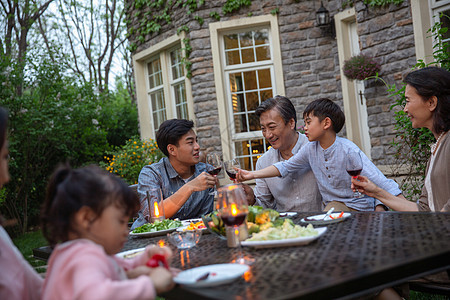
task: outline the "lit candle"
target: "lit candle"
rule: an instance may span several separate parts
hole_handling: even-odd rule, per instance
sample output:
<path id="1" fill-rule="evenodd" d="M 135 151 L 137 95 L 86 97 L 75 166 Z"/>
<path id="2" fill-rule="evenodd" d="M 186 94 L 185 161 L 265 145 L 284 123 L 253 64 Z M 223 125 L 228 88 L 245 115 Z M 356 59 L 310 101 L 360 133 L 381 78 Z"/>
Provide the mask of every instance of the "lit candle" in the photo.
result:
<path id="1" fill-rule="evenodd" d="M 236 204 L 232 203 L 234 204 L 231 204 L 231 213 L 234 217 L 235 216 L 238 214 L 238 210 Z"/>
<path id="2" fill-rule="evenodd" d="M 154 202 L 154 216 L 157 218 L 161 217 L 160 216 L 160 214 L 157 202 Z"/>

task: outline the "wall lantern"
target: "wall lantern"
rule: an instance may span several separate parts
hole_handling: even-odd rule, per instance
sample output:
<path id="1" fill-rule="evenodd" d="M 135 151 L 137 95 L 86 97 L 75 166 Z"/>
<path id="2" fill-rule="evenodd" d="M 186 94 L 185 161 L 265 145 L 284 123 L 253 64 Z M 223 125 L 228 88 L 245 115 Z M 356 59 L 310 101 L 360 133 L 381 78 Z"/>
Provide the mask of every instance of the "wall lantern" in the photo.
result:
<path id="1" fill-rule="evenodd" d="M 323 6 L 323 2 L 321 0 L 321 5 L 319 9 L 316 13 L 316 19 L 318 28 L 319 27 L 328 35 L 334 38 L 335 38 L 336 34 L 335 33 L 334 18 L 329 16 L 329 11 Z"/>

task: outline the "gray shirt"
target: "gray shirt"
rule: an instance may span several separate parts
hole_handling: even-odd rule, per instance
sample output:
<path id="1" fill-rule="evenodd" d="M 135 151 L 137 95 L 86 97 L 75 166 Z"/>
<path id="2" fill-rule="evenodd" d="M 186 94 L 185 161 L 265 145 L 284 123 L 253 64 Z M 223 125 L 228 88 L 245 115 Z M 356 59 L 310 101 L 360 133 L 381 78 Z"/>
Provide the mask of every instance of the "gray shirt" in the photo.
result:
<path id="1" fill-rule="evenodd" d="M 398 195 L 402 192 L 395 181 L 386 178 L 383 174 L 354 143 L 347 139 L 337 136 L 335 141 L 328 149 L 323 149 L 317 141 L 311 142 L 307 144 L 291 158 L 287 161 L 276 163 L 275 166 L 280 172 L 283 178 L 292 172 L 296 172 L 303 169 L 312 169 L 316 178 L 324 203 L 327 204 L 332 201 L 337 201 L 342 202 L 349 207 L 361 211 L 373 211 L 377 205 L 382 204 L 379 200 L 369 197 L 365 195 L 360 198 L 354 198 L 351 186 L 351 176 L 347 173 L 346 168 L 347 153 L 349 150 L 359 152 L 361 156 L 363 164 L 361 175 L 366 176 L 378 186 L 394 195 Z"/>
<path id="2" fill-rule="evenodd" d="M 145 166 L 141 171 L 139 177 L 137 190 L 141 204 L 141 208 L 138 214 L 138 218 L 133 224 L 131 229 L 137 228 L 148 222 L 148 205 L 145 192 L 151 188 L 161 188 L 164 200 L 169 197 L 180 189 L 186 182 L 184 179 L 182 179 L 172 166 L 168 158 L 164 157 L 157 163 Z M 214 199 L 212 193 L 213 189 L 209 188 L 205 190 L 194 192 L 192 194 L 176 214 L 171 217 L 173 219 L 178 218 L 181 220 L 194 218 L 198 218 L 205 214 L 212 212 L 214 205 Z M 187 180 L 188 182 L 207 170 L 207 164 L 200 162 L 195 165 L 194 175 Z"/>
<path id="3" fill-rule="evenodd" d="M 274 209 L 280 212 L 297 211 L 297 212 L 306 211 L 320 211 L 323 209 L 321 197 L 314 175 L 311 170 L 299 170 L 287 174 L 284 178 L 278 177 L 274 177 L 262 179 L 256 179 L 256 186 L 254 190 L 256 205 Z M 271 148 L 257 160 L 256 170 L 259 170 L 284 160 L 281 155 L 278 149 Z M 308 140 L 304 134 L 299 133 L 297 141 L 292 150 L 292 154 L 296 154 L 304 145 L 308 143 Z"/>

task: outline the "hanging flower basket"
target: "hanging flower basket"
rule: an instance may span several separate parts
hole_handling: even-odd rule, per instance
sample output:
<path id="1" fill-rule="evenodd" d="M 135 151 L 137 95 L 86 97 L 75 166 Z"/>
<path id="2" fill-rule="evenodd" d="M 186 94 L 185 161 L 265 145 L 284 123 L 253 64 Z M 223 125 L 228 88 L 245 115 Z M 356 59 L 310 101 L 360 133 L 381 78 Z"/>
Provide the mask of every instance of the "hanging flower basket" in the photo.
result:
<path id="1" fill-rule="evenodd" d="M 353 80 L 364 80 L 369 77 L 374 76 L 381 70 L 381 65 L 372 58 L 363 54 L 361 54 L 352 57 L 344 62 L 343 70 L 344 74 L 348 79 Z"/>

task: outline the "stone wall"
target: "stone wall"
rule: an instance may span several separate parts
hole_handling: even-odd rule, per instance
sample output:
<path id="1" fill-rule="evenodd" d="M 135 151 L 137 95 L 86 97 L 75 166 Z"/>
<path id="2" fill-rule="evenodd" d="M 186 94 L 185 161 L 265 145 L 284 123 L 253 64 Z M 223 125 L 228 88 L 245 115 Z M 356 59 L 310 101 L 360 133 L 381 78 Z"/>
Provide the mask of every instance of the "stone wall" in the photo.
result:
<path id="1" fill-rule="evenodd" d="M 340 72 L 336 40 L 324 34 L 322 30 L 315 26 L 316 11 L 320 8 L 320 1 L 273 1 L 266 0 L 254 1 L 250 7 L 245 7 L 230 15 L 223 16 L 222 10 L 225 0 L 207 1 L 194 13 L 188 16 L 184 7 L 173 6 L 172 24 L 164 24 L 160 33 L 147 36 L 144 42 L 140 44 L 134 54 L 175 34 L 178 28 L 185 25 L 189 28 L 188 36 L 192 50 L 189 58 L 192 63 L 192 76 L 191 81 L 195 115 L 199 139 L 203 148 L 221 150 L 220 135 L 211 48 L 209 36 L 209 23 L 218 21 L 210 16 L 210 12 L 219 12 L 222 21 L 269 14 L 275 7 L 279 9 L 278 15 L 286 96 L 292 100 L 298 112 L 298 118 L 302 121 L 302 113 L 307 104 L 313 100 L 322 97 L 328 97 L 343 107 Z M 406 0 L 401 6 L 392 5 L 381 8 L 368 7 L 360 1 L 354 1 L 357 14 L 358 30 L 361 51 L 375 57 L 382 65 L 381 75 L 389 84 L 400 83 L 403 73 L 411 68 L 415 63 L 415 51 L 410 7 Z M 390 107 L 394 100 L 387 95 L 386 88 L 383 84 L 369 80 L 365 83 L 369 125 L 372 147 L 372 159 L 376 165 L 385 165 L 393 162 L 392 150 L 389 146 L 395 135 L 394 130 L 395 121 Z M 329 1 L 324 4 L 332 16 L 342 10 L 341 1 Z M 127 13 L 131 21 L 129 27 L 139 26 L 139 20 L 135 18 L 132 5 Z M 204 23 L 200 25 L 192 16 L 198 16 L 204 19 Z M 136 42 L 137 36 L 131 35 L 130 42 Z M 127 0 L 128 4 L 132 4 L 132 0 Z M 345 130 L 340 135 L 345 135 Z"/>

